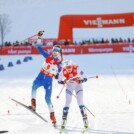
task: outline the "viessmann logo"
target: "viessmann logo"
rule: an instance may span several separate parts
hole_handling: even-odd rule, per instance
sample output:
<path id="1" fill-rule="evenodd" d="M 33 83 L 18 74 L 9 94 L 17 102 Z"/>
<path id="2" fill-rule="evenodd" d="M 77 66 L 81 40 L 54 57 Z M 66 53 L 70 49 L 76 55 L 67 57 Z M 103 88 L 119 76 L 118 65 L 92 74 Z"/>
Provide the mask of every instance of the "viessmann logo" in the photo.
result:
<path id="1" fill-rule="evenodd" d="M 103 25 L 108 25 L 108 24 L 112 25 L 119 24 L 125 24 L 125 19 L 121 18 L 117 19 L 102 19 L 101 17 L 97 17 L 99 18 L 96 18 L 96 20 L 83 20 L 84 24 L 87 25 L 95 25 L 93 26 L 97 25 L 99 27 L 103 27 Z"/>

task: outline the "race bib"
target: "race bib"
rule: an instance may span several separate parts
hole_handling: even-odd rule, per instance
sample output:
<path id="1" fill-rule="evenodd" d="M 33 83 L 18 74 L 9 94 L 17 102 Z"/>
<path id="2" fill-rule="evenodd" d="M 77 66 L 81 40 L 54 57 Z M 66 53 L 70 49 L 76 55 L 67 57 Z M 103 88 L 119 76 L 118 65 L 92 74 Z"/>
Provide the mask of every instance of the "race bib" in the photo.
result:
<path id="1" fill-rule="evenodd" d="M 52 64 L 44 62 L 42 68 L 46 71 L 52 74 L 56 75 L 58 73 L 58 69 L 57 65 Z"/>

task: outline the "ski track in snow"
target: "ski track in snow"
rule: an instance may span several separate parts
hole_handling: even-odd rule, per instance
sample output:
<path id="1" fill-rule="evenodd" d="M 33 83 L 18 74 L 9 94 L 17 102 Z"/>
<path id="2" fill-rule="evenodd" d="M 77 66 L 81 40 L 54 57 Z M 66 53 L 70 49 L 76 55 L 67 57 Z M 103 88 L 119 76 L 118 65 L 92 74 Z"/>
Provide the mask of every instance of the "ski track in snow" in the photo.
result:
<path id="1" fill-rule="evenodd" d="M 74 55 L 64 56 L 64 59 L 71 59 L 80 65 L 80 66 L 85 72 L 91 76 L 95 75 L 99 75 L 99 79 L 90 79 L 85 83 L 83 84 L 84 88 L 84 101 L 87 108 L 96 115 L 96 119 L 87 111 L 90 127 L 87 133 L 92 134 L 134 134 L 134 130 L 133 126 L 134 122 L 134 83 L 134 54 L 99 54 L 97 55 Z M 46 103 L 44 101 L 44 90 L 42 87 L 38 89 L 37 98 L 37 112 L 41 114 L 45 118 L 50 122 L 48 124 L 44 122 L 34 115 L 22 107 L 16 104 L 9 99 L 9 96 L 27 105 L 30 105 L 31 89 L 32 83 L 34 79 L 39 72 L 41 66 L 43 62 L 43 58 L 40 56 L 33 55 L 33 60 L 29 61 L 25 63 L 23 61 L 24 56 L 1 56 L 0 59 L 1 59 L 0 63 L 4 65 L 5 69 L 4 71 L 0 71 L 0 131 L 7 130 L 9 134 L 45 134 L 43 133 L 52 134 L 59 134 L 59 127 L 58 125 L 58 129 L 54 129 L 51 124 L 49 118 L 49 114 Z M 81 134 L 83 126 L 82 119 L 75 97 L 74 99 L 73 97 L 69 112 L 67 124 L 66 134 Z M 52 101 L 55 109 L 55 112 L 58 123 L 60 126 L 62 115 L 62 109 L 64 105 L 65 99 L 65 89 L 62 93 L 59 99 L 55 99 L 63 85 L 58 85 L 56 80 L 54 80 L 53 85 Z M 8 61 L 12 61 L 15 67 L 7 67 Z M 19 58 L 22 62 L 22 64 L 16 66 L 16 62 Z M 113 73 L 113 69 L 116 75 L 116 77 Z"/>

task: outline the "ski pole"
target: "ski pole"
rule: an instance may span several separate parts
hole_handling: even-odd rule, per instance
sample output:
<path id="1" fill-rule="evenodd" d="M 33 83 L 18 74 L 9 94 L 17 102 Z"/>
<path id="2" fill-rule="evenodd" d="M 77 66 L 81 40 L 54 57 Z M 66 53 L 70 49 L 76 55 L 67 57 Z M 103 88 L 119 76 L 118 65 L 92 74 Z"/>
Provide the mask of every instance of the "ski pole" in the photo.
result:
<path id="1" fill-rule="evenodd" d="M 96 117 L 85 105 L 84 106 L 90 114 L 94 117 Z M 73 96 L 77 99 L 75 94 L 72 93 Z"/>
<path id="2" fill-rule="evenodd" d="M 61 89 L 57 97 L 55 98 L 59 99 L 60 95 L 61 94 L 63 90 L 66 85 L 66 84 L 68 81 L 73 79 L 77 77 L 76 75 L 75 77 L 68 79 Z"/>
<path id="3" fill-rule="evenodd" d="M 33 38 L 33 37 L 37 36 L 41 37 L 45 31 L 43 30 L 44 31 L 39 31 L 38 33 L 27 38 L 18 42 L 19 43 L 21 43 L 29 39 L 29 38 Z M 17 44 L 16 42 L 15 44 Z"/>
<path id="4" fill-rule="evenodd" d="M 44 31 L 40 31 L 36 34 L 23 40 L 19 42 L 22 42 L 29 39 L 30 38 L 32 38 L 36 36 L 41 37 L 45 31 L 43 30 Z"/>
<path id="5" fill-rule="evenodd" d="M 86 106 L 85 107 L 90 114 L 94 117 L 96 117 Z"/>
<path id="6" fill-rule="evenodd" d="M 55 98 L 59 99 L 60 95 L 61 94 L 63 90 L 66 85 L 67 84 L 64 84 L 59 93 L 57 97 Z"/>
<path id="7" fill-rule="evenodd" d="M 95 76 L 89 76 L 87 77 L 88 79 L 93 78 L 98 78 L 100 76 L 97 75 Z"/>

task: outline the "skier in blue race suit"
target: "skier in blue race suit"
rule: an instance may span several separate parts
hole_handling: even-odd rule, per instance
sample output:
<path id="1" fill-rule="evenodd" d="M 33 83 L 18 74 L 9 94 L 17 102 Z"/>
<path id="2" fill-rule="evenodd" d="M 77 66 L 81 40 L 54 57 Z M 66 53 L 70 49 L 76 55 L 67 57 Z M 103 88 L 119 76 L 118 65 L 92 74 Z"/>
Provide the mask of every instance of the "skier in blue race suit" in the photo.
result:
<path id="1" fill-rule="evenodd" d="M 45 59 L 41 69 L 38 75 L 34 81 L 33 82 L 32 89 L 31 104 L 30 108 L 32 108 L 35 112 L 36 108 L 36 95 L 37 89 L 41 86 L 43 86 L 46 94 L 45 95 L 45 100 L 48 106 L 48 108 L 50 112 L 50 118 L 53 124 L 57 123 L 56 122 L 56 118 L 55 118 L 53 106 L 51 101 L 52 85 L 53 77 L 55 77 L 55 79 L 58 79 L 58 76 L 61 70 L 62 66 L 62 51 L 60 46 L 57 45 L 53 47 L 52 52 L 51 54 L 50 54 L 43 50 L 44 49 L 40 46 L 37 46 L 38 51 L 42 54 Z"/>

